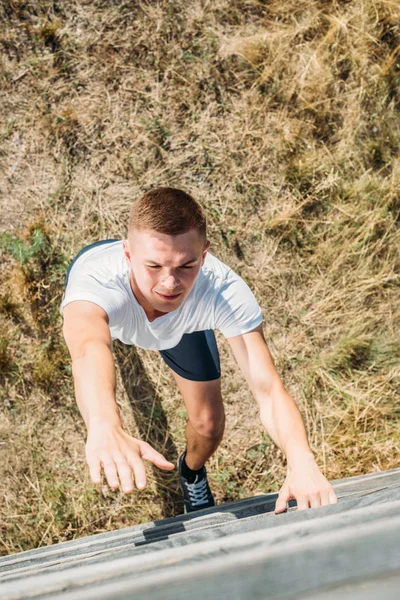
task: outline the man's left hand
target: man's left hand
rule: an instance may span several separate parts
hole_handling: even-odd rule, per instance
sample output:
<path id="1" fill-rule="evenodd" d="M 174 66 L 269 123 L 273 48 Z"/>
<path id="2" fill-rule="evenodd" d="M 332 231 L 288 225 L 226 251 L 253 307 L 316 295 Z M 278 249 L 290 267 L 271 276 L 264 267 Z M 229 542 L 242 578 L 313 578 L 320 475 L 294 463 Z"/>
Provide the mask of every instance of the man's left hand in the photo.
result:
<path id="1" fill-rule="evenodd" d="M 275 508 L 275 515 L 285 511 L 288 501 L 294 499 L 297 501 L 298 510 L 304 510 L 337 503 L 337 497 L 332 486 L 320 471 L 315 461 L 309 462 L 305 465 L 298 465 L 294 468 L 289 468 L 285 481 L 279 493 Z"/>

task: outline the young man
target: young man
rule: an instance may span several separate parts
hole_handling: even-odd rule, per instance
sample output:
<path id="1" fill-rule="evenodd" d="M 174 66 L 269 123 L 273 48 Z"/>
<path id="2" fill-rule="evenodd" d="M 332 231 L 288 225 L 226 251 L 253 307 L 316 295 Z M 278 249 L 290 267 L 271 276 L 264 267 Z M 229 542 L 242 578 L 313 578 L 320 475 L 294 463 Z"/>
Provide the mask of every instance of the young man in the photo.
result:
<path id="1" fill-rule="evenodd" d="M 320 471 L 310 450 L 303 422 L 295 403 L 280 380 L 263 336 L 261 311 L 253 294 L 243 280 L 228 267 L 208 252 L 205 215 L 200 205 L 188 194 L 175 188 L 158 188 L 148 192 L 134 204 L 131 212 L 127 240 L 105 240 L 84 248 L 72 262 L 68 271 L 61 309 L 64 319 L 63 333 L 71 355 L 76 398 L 88 431 L 86 455 L 93 483 L 100 484 L 102 468 L 111 489 L 121 488 L 126 493 L 132 492 L 134 479 L 138 489 L 143 489 L 147 481 L 143 458 L 162 469 L 170 470 L 175 467 L 146 442 L 132 437 L 123 431 L 115 399 L 115 370 L 112 353 L 112 339 L 159 351 L 172 372 L 185 403 L 188 415 L 186 431 L 187 446 L 177 463 L 184 496 L 185 513 L 215 505 L 207 480 L 205 464 L 221 442 L 224 429 L 224 410 L 221 394 L 219 357 L 213 330 L 218 328 L 226 338 L 259 406 L 261 419 L 265 429 L 287 458 L 288 473 L 276 503 L 275 513 L 283 512 L 289 499 L 296 498 L 299 510 L 338 502 L 334 490 Z"/>

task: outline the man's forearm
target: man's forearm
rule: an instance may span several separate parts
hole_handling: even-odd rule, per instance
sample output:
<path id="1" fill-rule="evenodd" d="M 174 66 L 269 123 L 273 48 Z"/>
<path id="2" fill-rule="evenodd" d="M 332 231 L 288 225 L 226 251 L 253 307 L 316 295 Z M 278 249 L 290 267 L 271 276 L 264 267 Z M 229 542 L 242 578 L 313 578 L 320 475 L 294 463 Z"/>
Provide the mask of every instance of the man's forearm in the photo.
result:
<path id="1" fill-rule="evenodd" d="M 97 422 L 106 422 L 112 425 L 121 425 L 118 408 L 115 399 L 115 390 L 116 384 L 114 363 L 112 353 L 107 345 L 96 343 L 88 343 L 85 347 L 83 354 L 73 361 L 72 368 L 77 403 L 88 430 L 91 425 Z"/>
<path id="2" fill-rule="evenodd" d="M 291 469 L 298 464 L 313 460 L 315 459 L 310 449 L 304 424 L 300 413 L 293 399 L 282 384 L 275 387 L 268 396 L 264 395 L 257 398 L 260 409 L 260 414 L 261 420 L 267 432 L 273 440 L 286 456 L 289 469 Z"/>

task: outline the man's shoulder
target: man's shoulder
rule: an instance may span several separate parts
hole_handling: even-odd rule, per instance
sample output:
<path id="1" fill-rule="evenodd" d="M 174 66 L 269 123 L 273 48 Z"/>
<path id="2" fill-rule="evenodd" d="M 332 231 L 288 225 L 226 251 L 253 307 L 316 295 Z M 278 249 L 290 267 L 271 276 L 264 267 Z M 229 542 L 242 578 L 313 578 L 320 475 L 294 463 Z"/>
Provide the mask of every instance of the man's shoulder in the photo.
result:
<path id="1" fill-rule="evenodd" d="M 119 291 L 123 295 L 127 295 L 127 288 L 129 281 L 129 271 L 123 251 L 122 241 L 117 240 L 110 243 L 94 246 L 77 258 L 70 271 L 66 288 L 67 294 L 73 290 L 77 291 L 93 289 L 103 289 L 105 294 L 107 290 L 111 293 Z"/>
<path id="2" fill-rule="evenodd" d="M 205 259 L 202 269 L 203 273 L 207 276 L 213 276 L 222 282 L 224 280 L 233 272 L 231 268 L 219 259 L 214 255 L 208 252 Z"/>
<path id="3" fill-rule="evenodd" d="M 83 300 L 95 303 L 105 310 L 111 323 L 121 318 L 126 312 L 126 307 L 131 304 L 130 287 L 128 269 L 122 247 L 122 241 L 118 241 L 108 244 L 98 245 L 83 253 L 72 266 L 61 304 L 61 310 L 72 301 Z"/>
<path id="4" fill-rule="evenodd" d="M 127 266 L 123 251 L 122 240 L 114 240 L 107 243 L 95 245 L 76 259 L 76 263 L 72 266 L 75 273 L 89 273 L 103 280 L 112 279 L 127 271 Z"/>

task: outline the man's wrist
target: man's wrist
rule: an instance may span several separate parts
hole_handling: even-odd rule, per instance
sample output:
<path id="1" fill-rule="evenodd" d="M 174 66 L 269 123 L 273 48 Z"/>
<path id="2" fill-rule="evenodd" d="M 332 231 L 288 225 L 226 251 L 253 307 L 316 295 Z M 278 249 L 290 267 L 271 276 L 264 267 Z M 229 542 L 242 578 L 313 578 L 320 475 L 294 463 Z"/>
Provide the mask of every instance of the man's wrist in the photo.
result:
<path id="1" fill-rule="evenodd" d="M 289 471 L 292 471 L 299 468 L 305 468 L 316 464 L 315 458 L 311 450 L 303 450 L 299 451 L 294 450 L 287 454 L 287 467 Z"/>
<path id="2" fill-rule="evenodd" d="M 118 413 L 109 413 L 108 414 L 94 415 L 87 418 L 86 422 L 86 426 L 88 431 L 94 428 L 122 429 L 122 424 Z"/>

